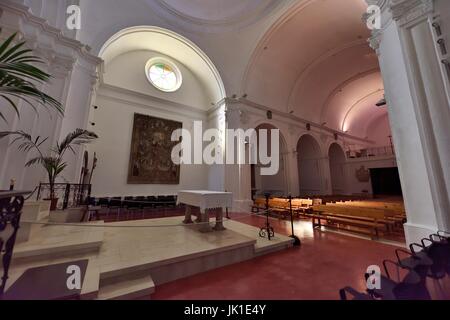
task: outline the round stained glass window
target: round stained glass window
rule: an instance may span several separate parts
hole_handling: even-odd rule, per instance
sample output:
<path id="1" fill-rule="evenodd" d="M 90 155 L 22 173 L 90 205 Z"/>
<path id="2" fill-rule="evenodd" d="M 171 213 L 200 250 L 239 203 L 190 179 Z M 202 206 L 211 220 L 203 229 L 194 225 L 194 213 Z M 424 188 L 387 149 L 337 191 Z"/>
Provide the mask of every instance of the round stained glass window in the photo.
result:
<path id="1" fill-rule="evenodd" d="M 165 61 L 151 59 L 147 64 L 146 70 L 149 81 L 153 85 L 158 89 L 162 91 L 169 92 L 173 92 L 179 89 L 181 85 L 181 74 L 178 69 L 172 64 Z"/>

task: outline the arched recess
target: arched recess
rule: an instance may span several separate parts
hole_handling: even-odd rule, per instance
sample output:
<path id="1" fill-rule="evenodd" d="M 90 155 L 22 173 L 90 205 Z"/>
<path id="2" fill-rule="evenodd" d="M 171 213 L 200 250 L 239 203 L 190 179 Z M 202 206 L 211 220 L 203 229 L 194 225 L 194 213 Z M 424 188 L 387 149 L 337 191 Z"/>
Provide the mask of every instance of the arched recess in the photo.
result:
<path id="1" fill-rule="evenodd" d="M 329 155 L 330 169 L 331 179 L 332 193 L 336 195 L 341 194 L 345 194 L 345 179 L 344 166 L 346 161 L 346 157 L 344 152 L 341 146 L 337 143 L 333 143 L 329 149 Z"/>
<path id="2" fill-rule="evenodd" d="M 159 52 L 173 59 L 181 62 L 198 77 L 211 97 L 211 103 L 217 103 L 227 96 L 224 85 L 218 70 L 208 56 L 194 43 L 185 37 L 170 30 L 154 26 L 134 26 L 120 31 L 111 37 L 103 46 L 100 51 L 99 56 L 107 63 L 116 57 L 128 52 L 137 51 L 152 51 Z"/>
<path id="3" fill-rule="evenodd" d="M 320 162 L 322 158 L 320 146 L 316 139 L 312 136 L 307 134 L 301 137 L 298 142 L 297 147 L 299 177 L 299 184 L 300 196 L 317 195 L 322 193 L 322 175 L 321 164 Z"/>
<path id="4" fill-rule="evenodd" d="M 100 196 L 174 194 L 183 189 L 196 189 L 201 190 L 210 189 L 210 176 L 214 175 L 214 189 L 222 189 L 224 185 L 224 167 L 210 167 L 198 164 L 181 164 L 180 177 L 175 183 L 168 185 L 163 183 L 129 184 L 128 181 L 130 156 L 129 152 L 133 137 L 135 113 L 181 123 L 186 130 L 194 131 L 193 121 L 204 121 L 204 129 L 208 126 L 224 129 L 223 121 L 213 120 L 208 124 L 208 113 L 219 101 L 223 101 L 226 95 L 222 80 L 215 66 L 203 51 L 188 39 L 169 30 L 150 26 L 139 26 L 125 29 L 112 36 L 104 45 L 99 54 L 104 61 L 104 75 L 97 92 L 95 104 L 98 108 L 91 108 L 90 120 L 91 128 L 100 136 L 95 145 L 90 146 L 90 150 L 96 152 L 102 163 L 96 171 L 93 182 L 95 194 Z M 171 92 L 160 91 L 148 81 L 146 74 L 146 66 L 156 55 L 175 64 L 182 75 L 183 82 L 178 90 Z M 215 112 L 224 114 L 224 104 Z"/>
<path id="5" fill-rule="evenodd" d="M 251 171 L 252 181 L 251 185 L 252 189 L 252 194 L 260 193 L 264 191 L 275 191 L 283 195 L 287 195 L 289 193 L 288 186 L 288 177 L 287 154 L 287 147 L 286 140 L 280 131 L 279 152 L 279 170 L 277 174 L 272 176 L 265 176 L 261 175 L 261 168 L 265 167 L 259 163 L 251 166 Z M 264 123 L 256 127 L 255 129 L 258 135 L 258 147 L 259 145 L 259 136 L 260 130 L 268 130 L 268 143 L 267 147 L 268 153 L 271 157 L 276 159 L 277 155 L 272 154 L 271 141 L 271 130 L 279 129 L 272 125 Z"/>

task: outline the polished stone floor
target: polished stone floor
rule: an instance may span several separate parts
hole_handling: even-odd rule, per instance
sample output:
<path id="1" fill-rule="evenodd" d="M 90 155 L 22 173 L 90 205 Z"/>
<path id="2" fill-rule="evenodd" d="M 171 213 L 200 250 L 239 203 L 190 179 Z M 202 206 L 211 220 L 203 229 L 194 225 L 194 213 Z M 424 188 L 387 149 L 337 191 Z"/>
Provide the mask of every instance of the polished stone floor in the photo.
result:
<path id="1" fill-rule="evenodd" d="M 161 300 L 172 299 L 249 299 L 264 300 L 268 299 L 319 300 L 330 300 L 339 299 L 338 290 L 343 287 L 351 286 L 360 291 L 365 291 L 364 273 L 370 265 L 381 265 L 384 259 L 395 259 L 395 252 L 396 246 L 341 234 L 335 232 L 314 230 L 309 221 L 296 221 L 295 226 L 295 231 L 302 241 L 302 246 L 260 257 L 252 260 L 205 273 L 178 281 L 160 286 L 152 298 Z M 290 235 L 290 225 L 287 221 L 271 220 L 276 232 Z M 259 217 L 242 217 L 234 215 L 241 222 L 257 226 L 264 224 L 264 219 Z M 450 289 L 448 283 L 446 288 Z"/>

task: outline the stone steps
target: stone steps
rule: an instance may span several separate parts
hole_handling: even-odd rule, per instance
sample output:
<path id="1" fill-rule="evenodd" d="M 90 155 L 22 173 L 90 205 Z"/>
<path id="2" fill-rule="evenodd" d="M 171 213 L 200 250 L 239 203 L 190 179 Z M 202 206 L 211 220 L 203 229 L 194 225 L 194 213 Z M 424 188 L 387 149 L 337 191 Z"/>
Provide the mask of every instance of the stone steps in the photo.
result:
<path id="1" fill-rule="evenodd" d="M 155 292 L 155 284 L 151 276 L 147 273 L 142 273 L 140 274 L 132 274 L 100 281 L 100 286 L 97 298 L 97 300 L 129 300 L 149 296 Z"/>

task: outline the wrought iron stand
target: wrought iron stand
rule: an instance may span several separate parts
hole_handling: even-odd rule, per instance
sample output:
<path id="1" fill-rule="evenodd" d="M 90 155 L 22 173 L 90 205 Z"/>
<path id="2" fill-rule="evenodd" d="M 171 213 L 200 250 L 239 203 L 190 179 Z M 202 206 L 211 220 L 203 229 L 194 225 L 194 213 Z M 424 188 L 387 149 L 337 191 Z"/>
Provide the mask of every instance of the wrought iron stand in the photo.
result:
<path id="1" fill-rule="evenodd" d="M 24 203 L 24 195 L 30 194 L 32 192 L 16 192 L 12 191 L 4 192 L 0 192 L 0 255 L 3 266 L 3 274 L 0 280 L 0 300 L 2 299 L 6 286 L 6 282 L 8 278 L 9 270 L 17 234 L 20 226 L 20 221 L 22 210 Z M 8 239 L 4 239 L 3 237 L 10 233 L 5 231 L 5 230 L 12 228 L 12 232 Z"/>
<path id="2" fill-rule="evenodd" d="M 260 229 L 260 233 L 259 234 L 261 238 L 266 238 L 266 235 L 269 241 L 275 236 L 275 233 L 273 227 L 272 228 L 270 224 L 269 213 L 269 201 L 271 194 L 267 193 L 265 194 L 266 202 L 266 226 Z"/>
<path id="3" fill-rule="evenodd" d="M 289 199 L 290 211 L 291 221 L 292 233 L 290 237 L 294 239 L 294 246 L 301 246 L 301 242 L 299 238 L 295 235 L 294 228 L 294 219 L 293 214 L 292 201 L 292 197 L 293 196 L 289 195 Z"/>

